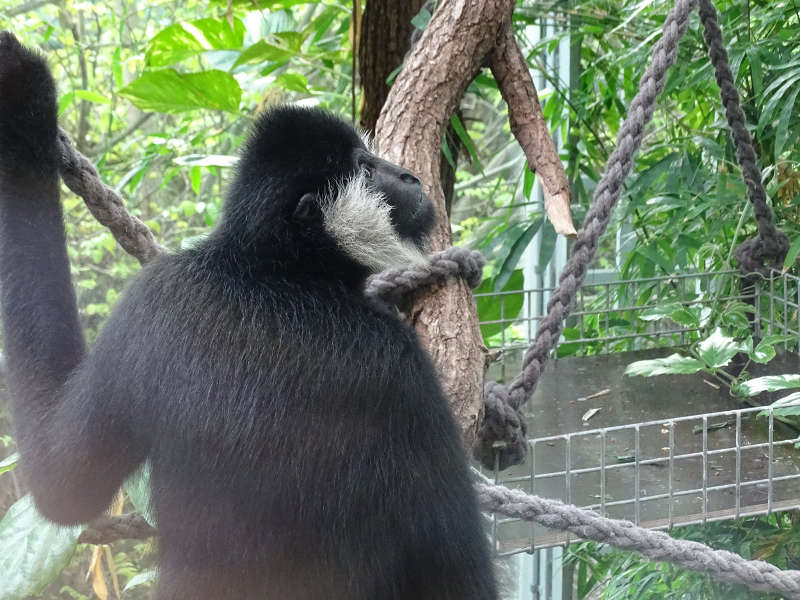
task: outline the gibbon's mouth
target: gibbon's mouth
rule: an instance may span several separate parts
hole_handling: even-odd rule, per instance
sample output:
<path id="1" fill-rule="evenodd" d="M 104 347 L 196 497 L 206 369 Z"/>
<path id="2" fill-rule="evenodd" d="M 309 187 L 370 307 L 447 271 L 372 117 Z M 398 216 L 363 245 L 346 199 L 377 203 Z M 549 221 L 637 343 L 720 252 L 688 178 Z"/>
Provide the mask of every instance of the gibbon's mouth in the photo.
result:
<path id="1" fill-rule="evenodd" d="M 417 198 L 417 203 L 412 213 L 411 218 L 416 219 L 419 215 L 422 210 L 432 205 L 430 201 L 424 193 L 421 190 Z"/>

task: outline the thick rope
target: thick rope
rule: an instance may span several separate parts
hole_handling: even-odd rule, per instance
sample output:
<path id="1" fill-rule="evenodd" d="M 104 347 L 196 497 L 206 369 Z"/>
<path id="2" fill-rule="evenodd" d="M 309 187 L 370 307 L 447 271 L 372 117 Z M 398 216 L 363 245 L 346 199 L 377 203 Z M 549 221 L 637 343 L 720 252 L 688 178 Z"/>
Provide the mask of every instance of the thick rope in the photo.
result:
<path id="1" fill-rule="evenodd" d="M 766 274 L 768 270 L 767 261 L 781 266 L 789 247 L 789 241 L 786 235 L 776 228 L 773 222 L 750 134 L 746 126 L 745 116 L 740 105 L 739 96 L 730 68 L 720 29 L 717 20 L 717 12 L 711 0 L 699 0 L 699 13 L 704 29 L 704 36 L 710 58 L 715 70 L 715 76 L 735 147 L 737 160 L 741 167 L 758 227 L 758 235 L 736 247 L 735 256 L 745 274 L 757 273 Z"/>
<path id="2" fill-rule="evenodd" d="M 641 78 L 638 92 L 631 103 L 628 114 L 619 131 L 616 147 L 596 188 L 591 205 L 568 260 L 560 276 L 558 288 L 553 292 L 548 303 L 547 314 L 539 323 L 534 341 L 524 356 L 522 372 L 507 388 L 499 384 L 491 384 L 486 388 L 493 399 L 488 402 L 474 455 L 486 468 L 493 468 L 497 460 L 500 469 L 519 463 L 526 453 L 525 436 L 518 424 L 524 421 L 519 409 L 534 391 L 550 351 L 554 348 L 562 332 L 563 323 L 597 249 L 599 240 L 607 227 L 624 181 L 632 169 L 634 156 L 641 143 L 646 126 L 652 118 L 658 96 L 663 89 L 667 72 L 676 59 L 679 42 L 687 30 L 690 14 L 697 0 L 678 0 L 664 22 L 662 36 L 654 49 L 652 61 Z M 504 433 L 502 438 L 495 437 L 498 431 Z M 512 418 L 508 418 L 512 411 L 518 413 Z M 503 410 L 494 410 L 503 404 Z"/>
<path id="3" fill-rule="evenodd" d="M 58 141 L 60 153 L 60 175 L 67 187 L 82 198 L 92 214 L 101 224 L 107 227 L 126 252 L 137 258 L 144 265 L 164 250 L 155 241 L 149 228 L 139 219 L 127 211 L 119 195 L 111 188 L 102 182 L 94 165 L 76 149 L 68 135 L 63 130 L 59 130 Z"/>
<path id="4" fill-rule="evenodd" d="M 746 560 L 736 554 L 722 550 L 716 550 L 698 542 L 676 539 L 662 532 L 645 529 L 627 521 L 606 518 L 590 510 L 582 509 L 556 501 L 526 494 L 521 491 L 499 486 L 476 484 L 476 490 L 479 502 L 484 510 L 538 523 L 549 528 L 568 531 L 583 539 L 609 544 L 620 549 L 633 550 L 652 560 L 666 561 L 694 571 L 709 573 L 715 579 L 744 585 L 759 592 L 776 593 L 792 599 L 800 599 L 800 571 L 792 570 L 783 571 L 771 564 L 756 560 Z"/>
<path id="5" fill-rule="evenodd" d="M 366 294 L 390 304 L 398 304 L 416 290 L 445 282 L 450 277 L 456 276 L 462 278 L 474 289 L 480 284 L 485 260 L 480 252 L 458 247 L 451 247 L 443 251 L 431 254 L 426 263 L 384 271 L 370 277 L 365 290 Z"/>

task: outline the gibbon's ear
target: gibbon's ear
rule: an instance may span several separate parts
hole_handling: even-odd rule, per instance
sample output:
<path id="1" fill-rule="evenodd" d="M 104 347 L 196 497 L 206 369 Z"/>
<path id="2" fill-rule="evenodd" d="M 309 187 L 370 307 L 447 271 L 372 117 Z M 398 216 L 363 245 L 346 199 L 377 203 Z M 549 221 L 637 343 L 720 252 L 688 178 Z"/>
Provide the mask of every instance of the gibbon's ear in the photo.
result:
<path id="1" fill-rule="evenodd" d="M 318 219 L 320 213 L 316 201 L 316 195 L 309 193 L 305 193 L 300 199 L 297 204 L 293 213 L 293 220 L 300 222 L 307 222 Z"/>

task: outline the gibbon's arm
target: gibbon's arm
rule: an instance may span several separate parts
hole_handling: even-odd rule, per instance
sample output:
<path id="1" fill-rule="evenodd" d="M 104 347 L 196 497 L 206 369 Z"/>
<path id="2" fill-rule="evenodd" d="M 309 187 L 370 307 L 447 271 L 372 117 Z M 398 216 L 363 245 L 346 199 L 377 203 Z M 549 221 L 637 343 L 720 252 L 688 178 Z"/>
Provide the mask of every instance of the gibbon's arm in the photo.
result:
<path id="1" fill-rule="evenodd" d="M 125 445 L 124 430 L 103 410 L 109 388 L 93 378 L 91 365 L 81 365 L 85 355 L 85 344 L 79 324 L 75 294 L 71 284 L 59 192 L 56 95 L 53 80 L 42 57 L 24 48 L 9 32 L 0 32 L 0 295 L 8 385 L 25 478 L 43 515 L 59 523 L 86 522 L 107 508 L 122 480 L 137 465 L 120 454 Z"/>

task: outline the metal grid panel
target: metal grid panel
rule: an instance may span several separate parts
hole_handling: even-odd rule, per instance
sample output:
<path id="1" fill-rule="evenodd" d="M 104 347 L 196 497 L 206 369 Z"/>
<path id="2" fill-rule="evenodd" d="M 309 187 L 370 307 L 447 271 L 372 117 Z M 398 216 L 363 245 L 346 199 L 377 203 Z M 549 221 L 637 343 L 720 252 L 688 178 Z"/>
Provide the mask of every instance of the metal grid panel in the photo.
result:
<path id="1" fill-rule="evenodd" d="M 700 305 L 712 306 L 733 300 L 752 302 L 756 293 L 754 289 L 739 291 L 739 275 L 736 270 L 715 273 L 695 273 L 588 284 L 581 287 L 566 323 L 567 337 L 562 339 L 559 346 L 567 344 L 579 347 L 578 354 L 595 354 L 684 344 L 691 340 L 690 334 L 698 329 L 671 322 L 647 321 L 641 319 L 643 313 L 669 303 L 674 303 L 689 307 Z M 512 350 L 526 348 L 535 335 L 538 325 L 542 318 L 553 287 L 480 294 L 475 295 L 480 306 L 493 308 L 482 312 L 493 313 L 493 317 L 480 321 L 484 332 L 490 332 L 486 343 L 490 349 Z M 782 292 L 774 291 L 776 301 Z"/>
<path id="2" fill-rule="evenodd" d="M 596 510 L 607 516 L 627 519 L 646 527 L 659 529 L 800 508 L 800 436 L 777 422 L 772 409 L 757 407 L 657 420 L 530 439 L 525 471 L 482 473 L 486 480 Z M 572 339 L 562 339 L 560 347 L 568 343 L 577 354 L 597 354 L 685 344 L 698 338 L 697 328 L 639 318 L 648 310 L 669 302 L 712 307 L 735 299 L 752 304 L 754 335 L 788 334 L 800 339 L 800 278 L 773 272 L 769 278 L 754 286 L 743 284 L 735 272 L 682 275 L 584 286 L 566 326 L 572 329 Z M 491 345 L 513 355 L 526 346 L 540 319 L 532 308 L 547 297 L 552 289 L 524 290 L 524 308 L 514 315 L 505 312 L 512 292 L 486 297 L 485 301 L 501 302 L 500 317 L 481 324 L 493 326 Z M 506 555 L 577 541 L 564 532 L 553 531 L 522 521 L 494 516 L 491 524 L 496 553 Z M 783 348 L 796 353 L 798 343 L 788 342 Z M 619 448 L 629 449 L 628 456 L 619 456 Z M 513 377 L 517 373 L 516 364 L 507 374 Z"/>

